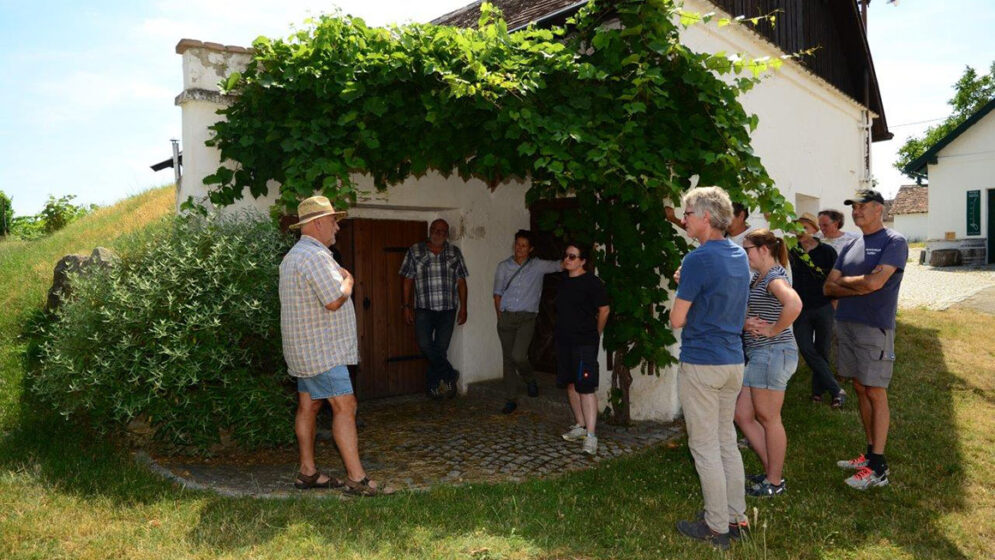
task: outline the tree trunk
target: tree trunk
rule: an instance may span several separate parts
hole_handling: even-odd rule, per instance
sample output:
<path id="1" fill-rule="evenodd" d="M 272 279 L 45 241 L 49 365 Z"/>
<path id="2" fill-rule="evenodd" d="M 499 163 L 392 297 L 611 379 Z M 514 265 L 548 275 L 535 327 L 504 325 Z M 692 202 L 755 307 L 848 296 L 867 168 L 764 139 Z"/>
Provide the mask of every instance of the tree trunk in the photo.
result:
<path id="1" fill-rule="evenodd" d="M 630 410 L 630 390 L 633 378 L 630 369 L 624 365 L 624 353 L 621 351 L 616 351 L 611 361 L 613 364 L 611 368 L 612 372 L 612 397 L 613 412 L 609 420 L 611 424 L 620 425 L 629 425 L 631 421 Z"/>

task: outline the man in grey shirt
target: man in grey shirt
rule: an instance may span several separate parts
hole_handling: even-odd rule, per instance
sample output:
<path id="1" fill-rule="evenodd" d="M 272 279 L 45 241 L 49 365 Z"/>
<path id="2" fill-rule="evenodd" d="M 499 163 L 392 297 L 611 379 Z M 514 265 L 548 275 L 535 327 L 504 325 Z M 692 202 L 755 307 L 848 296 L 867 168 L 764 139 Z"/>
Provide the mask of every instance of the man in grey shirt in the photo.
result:
<path id="1" fill-rule="evenodd" d="M 533 233 L 527 230 L 520 230 L 515 234 L 514 255 L 499 263 L 495 271 L 494 294 L 494 304 L 498 319 L 497 327 L 503 355 L 503 372 L 507 401 L 501 412 L 509 414 L 517 408 L 517 397 L 522 381 L 526 384 L 529 396 L 534 397 L 538 395 L 538 388 L 528 356 L 528 350 L 533 336 L 540 299 L 544 275 L 562 270 L 561 261 L 536 259 L 532 255 L 534 250 Z"/>

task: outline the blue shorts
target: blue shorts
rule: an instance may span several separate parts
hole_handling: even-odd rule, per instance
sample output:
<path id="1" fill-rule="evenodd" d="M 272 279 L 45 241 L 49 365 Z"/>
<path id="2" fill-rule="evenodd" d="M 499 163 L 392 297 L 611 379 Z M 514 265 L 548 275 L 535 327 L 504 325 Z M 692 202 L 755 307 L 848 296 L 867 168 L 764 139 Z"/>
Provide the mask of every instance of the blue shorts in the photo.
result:
<path id="1" fill-rule="evenodd" d="M 327 371 L 311 377 L 297 377 L 297 390 L 301 393 L 307 393 L 312 400 L 321 400 L 340 396 L 353 394 L 353 389 L 347 366 L 341 365 L 334 367 Z"/>
<path id="2" fill-rule="evenodd" d="M 798 351 L 795 342 L 775 344 L 746 349 L 747 361 L 744 373 L 743 385 L 754 388 L 782 391 L 786 390 L 787 384 L 797 368 L 798 362 Z"/>

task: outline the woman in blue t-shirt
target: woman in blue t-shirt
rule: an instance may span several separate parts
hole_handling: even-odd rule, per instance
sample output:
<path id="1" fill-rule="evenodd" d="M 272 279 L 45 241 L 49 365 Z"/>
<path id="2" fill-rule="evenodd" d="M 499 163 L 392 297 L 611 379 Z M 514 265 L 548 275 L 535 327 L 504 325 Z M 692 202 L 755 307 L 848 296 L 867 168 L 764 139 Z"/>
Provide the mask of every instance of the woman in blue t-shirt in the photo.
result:
<path id="1" fill-rule="evenodd" d="M 787 440 L 781 417 L 781 410 L 788 381 L 797 367 L 798 351 L 791 326 L 803 308 L 800 298 L 790 285 L 785 267 L 789 263 L 785 242 L 766 229 L 759 229 L 748 234 L 743 243 L 751 268 L 756 271 L 751 280 L 746 319 L 744 326 L 744 344 L 747 362 L 744 374 L 743 389 L 737 401 L 735 416 L 736 422 L 763 464 L 766 473 L 748 476 L 747 481 L 754 483 L 747 493 L 754 496 L 773 496 L 783 493 L 786 488 L 782 476 Z"/>

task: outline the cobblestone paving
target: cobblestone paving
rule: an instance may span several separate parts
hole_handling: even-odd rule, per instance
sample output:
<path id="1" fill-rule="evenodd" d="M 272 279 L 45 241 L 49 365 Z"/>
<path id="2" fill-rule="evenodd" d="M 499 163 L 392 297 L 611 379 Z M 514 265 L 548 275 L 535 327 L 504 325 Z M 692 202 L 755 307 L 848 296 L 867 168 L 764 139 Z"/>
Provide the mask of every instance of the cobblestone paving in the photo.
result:
<path id="1" fill-rule="evenodd" d="M 899 307 L 910 308 L 924 307 L 930 309 L 943 310 L 968 299 L 983 290 L 995 286 L 995 266 L 991 265 L 974 267 L 935 267 L 919 264 L 919 253 L 923 250 L 912 247 L 899 294 Z"/>
<path id="2" fill-rule="evenodd" d="M 504 401 L 485 391 L 477 390 L 464 397 L 442 402 L 431 401 L 419 396 L 361 403 L 360 416 L 364 426 L 359 431 L 361 456 L 370 477 L 399 489 L 425 489 L 436 485 L 525 480 L 580 469 L 678 437 L 684 431 L 680 424 L 641 423 L 629 428 L 599 426 L 599 449 L 596 458 L 581 453 L 581 442 L 565 442 L 560 435 L 572 423 L 568 408 L 550 400 L 527 399 L 516 413 L 505 415 L 498 412 Z M 188 487 L 211 489 L 223 494 L 286 497 L 300 494 L 291 487 L 296 470 L 296 447 L 248 455 L 221 457 L 209 460 L 173 459 L 161 458 L 150 462 L 152 468 Z M 319 440 L 316 451 L 318 467 L 334 476 L 343 477 L 344 472 L 333 443 Z M 308 494 L 341 495 L 338 491 L 309 491 Z"/>

